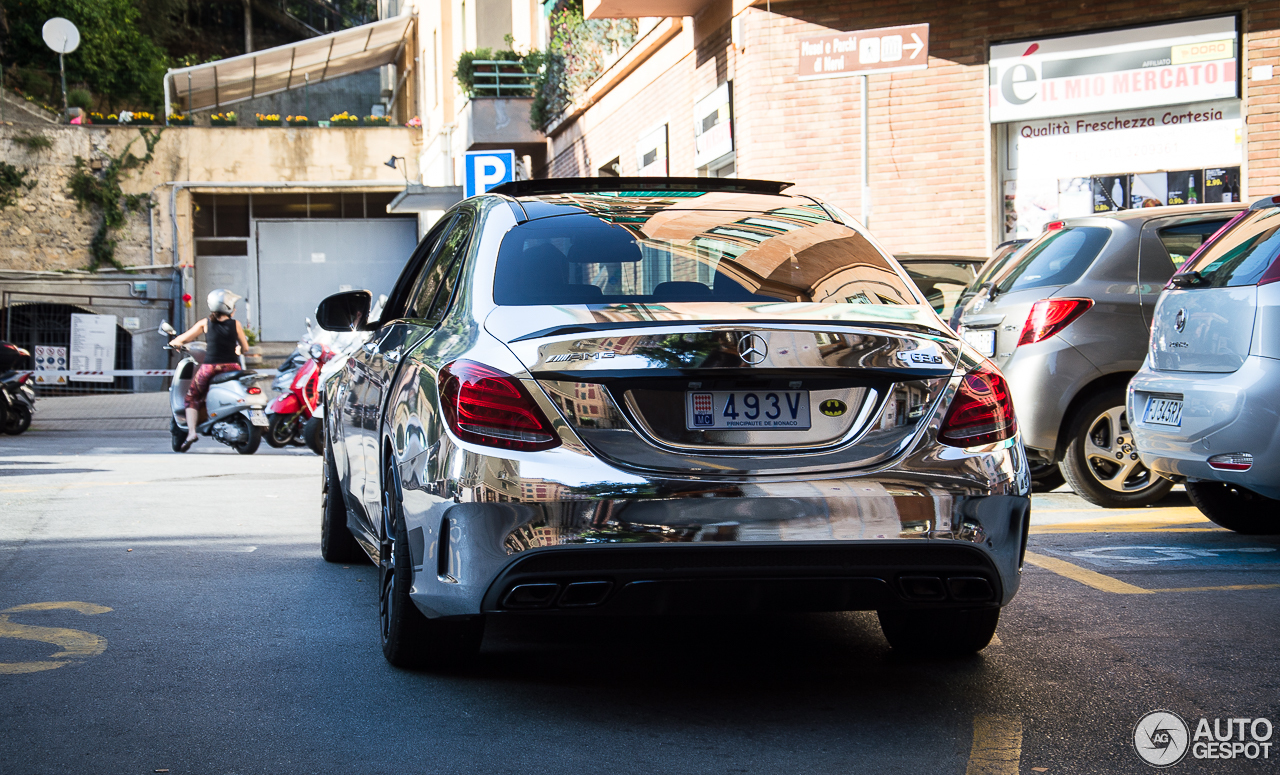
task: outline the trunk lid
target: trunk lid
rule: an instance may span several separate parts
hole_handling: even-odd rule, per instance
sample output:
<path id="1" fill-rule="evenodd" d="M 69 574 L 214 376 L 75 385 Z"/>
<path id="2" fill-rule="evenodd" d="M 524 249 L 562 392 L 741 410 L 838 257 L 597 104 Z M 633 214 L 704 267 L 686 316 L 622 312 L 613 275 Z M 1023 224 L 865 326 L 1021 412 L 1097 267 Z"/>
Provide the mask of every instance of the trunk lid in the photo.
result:
<path id="1" fill-rule="evenodd" d="M 584 307 L 497 308 L 486 322 L 486 328 L 506 343 L 579 436 L 598 455 L 622 466 L 643 470 L 725 475 L 859 467 L 885 462 L 904 448 L 927 420 L 958 359 L 959 344 L 927 310 L 874 308 L 865 312 L 843 305 L 781 303 L 758 305 L 673 303 L 661 305 L 608 305 L 591 309 Z M 716 428 L 699 427 L 703 412 L 715 415 Z"/>
<path id="2" fill-rule="evenodd" d="M 1256 310 L 1257 286 L 1240 286 L 1166 291 L 1155 309 L 1151 338 L 1150 356 L 1153 369 L 1164 371 L 1182 371 L 1220 373 L 1234 372 L 1242 366 L 1251 346 Z"/>

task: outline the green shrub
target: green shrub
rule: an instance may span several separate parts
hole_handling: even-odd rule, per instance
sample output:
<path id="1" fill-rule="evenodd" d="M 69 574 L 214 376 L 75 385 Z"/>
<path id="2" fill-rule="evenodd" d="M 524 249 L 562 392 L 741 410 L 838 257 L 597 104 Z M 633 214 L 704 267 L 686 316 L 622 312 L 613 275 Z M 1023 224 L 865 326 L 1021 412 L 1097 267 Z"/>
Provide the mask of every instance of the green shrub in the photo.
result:
<path id="1" fill-rule="evenodd" d="M 82 88 L 72 88 L 68 90 L 67 101 L 68 107 L 76 107 L 88 110 L 93 105 L 93 95 L 88 89 Z"/>

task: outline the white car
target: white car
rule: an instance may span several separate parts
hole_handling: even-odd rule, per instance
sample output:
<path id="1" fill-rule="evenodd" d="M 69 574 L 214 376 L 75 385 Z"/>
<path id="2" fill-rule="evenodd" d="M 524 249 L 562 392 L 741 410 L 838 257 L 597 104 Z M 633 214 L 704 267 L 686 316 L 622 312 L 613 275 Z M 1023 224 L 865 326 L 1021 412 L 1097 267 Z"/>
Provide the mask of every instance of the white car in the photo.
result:
<path id="1" fill-rule="evenodd" d="M 1128 387 L 1128 417 L 1142 462 L 1156 474 L 1184 483 L 1192 502 L 1215 524 L 1245 534 L 1280 534 L 1280 199 L 1279 195 L 1256 201 L 1194 254 L 1169 283 L 1156 305 L 1148 358 Z"/>

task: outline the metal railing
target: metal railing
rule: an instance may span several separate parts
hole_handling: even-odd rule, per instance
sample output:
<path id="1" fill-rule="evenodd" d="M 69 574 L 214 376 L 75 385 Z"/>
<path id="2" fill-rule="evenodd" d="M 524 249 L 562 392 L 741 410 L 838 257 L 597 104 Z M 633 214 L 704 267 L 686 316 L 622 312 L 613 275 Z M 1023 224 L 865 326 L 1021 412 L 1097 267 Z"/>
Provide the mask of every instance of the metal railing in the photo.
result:
<path id="1" fill-rule="evenodd" d="M 498 60 L 474 60 L 472 74 L 476 96 L 531 96 L 538 74 L 525 71 L 523 63 L 518 61 Z"/>

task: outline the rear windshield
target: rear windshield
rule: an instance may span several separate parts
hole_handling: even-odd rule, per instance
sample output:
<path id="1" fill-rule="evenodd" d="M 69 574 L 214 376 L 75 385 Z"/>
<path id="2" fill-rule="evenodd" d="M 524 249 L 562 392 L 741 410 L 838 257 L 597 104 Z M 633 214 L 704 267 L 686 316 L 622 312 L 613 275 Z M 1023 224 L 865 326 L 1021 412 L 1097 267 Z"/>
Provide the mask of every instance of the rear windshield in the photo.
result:
<path id="1" fill-rule="evenodd" d="M 857 304 L 913 305 L 922 303 L 888 258 L 859 233 L 809 210 L 785 208 L 760 213 L 695 210 L 668 210 L 639 216 L 634 212 L 574 214 L 529 221 L 513 228 L 505 237 L 498 253 L 494 286 L 494 302 L 503 306 L 638 304 L 689 302 L 819 302 Z"/>
<path id="2" fill-rule="evenodd" d="M 1200 287 L 1230 287 L 1255 285 L 1280 254 L 1280 208 L 1269 208 L 1248 213 L 1195 259 L 1194 263 L 1182 271 L 1198 271 L 1202 281 Z"/>
<path id="3" fill-rule="evenodd" d="M 975 278 L 978 264 L 970 262 L 926 262 L 901 259 L 900 264 L 924 296 L 928 304 L 943 318 L 947 319 L 955 308 L 956 303 L 963 292 Z"/>
<path id="4" fill-rule="evenodd" d="M 1097 257 L 1110 235 L 1110 230 L 1104 227 L 1066 227 L 1046 234 L 1025 248 L 1004 273 L 996 285 L 1001 293 L 1025 289 L 1065 285 L 1076 281 Z"/>

